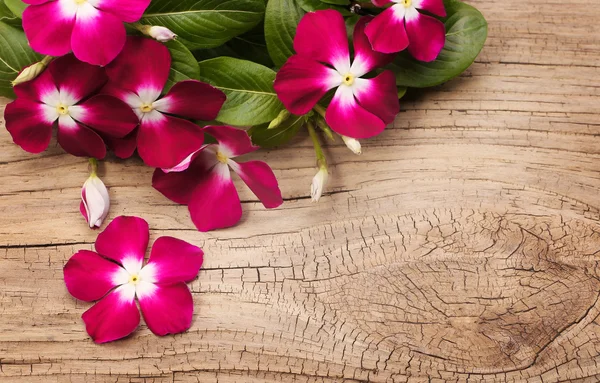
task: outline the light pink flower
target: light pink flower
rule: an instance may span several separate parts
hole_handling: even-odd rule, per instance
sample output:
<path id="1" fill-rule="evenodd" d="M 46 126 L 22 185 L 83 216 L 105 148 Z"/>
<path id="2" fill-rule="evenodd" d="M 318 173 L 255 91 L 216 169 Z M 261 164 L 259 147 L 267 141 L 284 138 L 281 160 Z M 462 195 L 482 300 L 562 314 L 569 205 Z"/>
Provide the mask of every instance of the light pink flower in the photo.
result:
<path id="1" fill-rule="evenodd" d="M 387 124 L 391 123 L 399 111 L 399 105 L 394 73 L 387 70 L 373 78 L 362 78 L 376 68 L 386 65 L 394 57 L 373 51 L 364 33 L 365 25 L 373 18 L 367 17 L 361 18 L 354 29 L 354 59 L 351 63 L 344 19 L 339 12 L 332 10 L 323 10 L 306 14 L 299 23 L 294 41 L 294 47 L 297 53 L 288 60 L 278 72 L 274 85 L 278 96 L 288 110 L 294 114 L 301 115 L 308 113 L 330 89 L 337 88 L 325 115 L 328 125 L 339 134 L 354 138 L 366 138 L 374 136 L 382 132 Z"/>
<path id="2" fill-rule="evenodd" d="M 367 26 L 365 32 L 370 42 L 375 50 L 384 53 L 397 53 L 407 48 L 412 56 L 421 61 L 428 62 L 435 60 L 441 51 L 445 43 L 445 27 L 442 22 L 418 11 L 422 10 L 441 17 L 446 16 L 443 0 L 371 0 L 376 5 L 382 7 L 392 3 L 393 5 L 378 15 Z"/>
<path id="3" fill-rule="evenodd" d="M 23 13 L 23 27 L 32 48 L 39 53 L 54 56 L 62 56 L 72 51 L 79 60 L 96 65 L 105 66 L 114 59 L 122 49 L 125 43 L 126 33 L 123 22 L 131 23 L 139 20 L 152 0 L 22 0 L 29 5 Z"/>
<path id="4" fill-rule="evenodd" d="M 113 341 L 131 334 L 137 327 L 140 321 L 140 314 L 135 302 L 136 296 L 147 326 L 152 332 L 160 336 L 183 332 L 190 328 L 193 314 L 193 298 L 186 283 L 196 278 L 203 261 L 203 253 L 201 249 L 181 240 L 170 237 L 160 237 L 154 242 L 148 264 L 142 267 L 149 239 L 149 230 L 147 222 L 137 217 L 125 217 L 121 216 L 112 221 L 98 237 L 95 246 L 97 252 L 82 250 L 75 254 L 64 267 L 64 279 L 68 290 L 75 298 L 85 301 L 99 301 L 84 313 L 82 317 L 86 325 L 86 330 L 95 342 L 100 343 Z"/>
<path id="5" fill-rule="evenodd" d="M 18 99 L 7 105 L 5 112 L 6 127 L 16 144 L 28 152 L 37 153 L 44 151 L 48 147 L 54 124 L 58 125 L 58 143 L 70 154 L 101 159 L 106 155 L 106 146 L 100 134 L 107 137 L 124 137 L 134 129 L 138 122 L 136 117 L 127 104 L 116 98 L 108 95 L 94 95 L 108 80 L 104 69 L 78 61 L 73 55 L 67 55 L 52 61 L 46 70 L 33 80 L 13 87 Z"/>
<path id="6" fill-rule="evenodd" d="M 266 208 L 275 208 L 281 205 L 283 201 L 276 177 L 270 167 L 262 161 L 235 162 L 233 158 L 255 151 L 259 147 L 253 146 L 246 132 L 229 126 L 208 126 L 204 130 L 216 139 L 218 144 L 205 145 L 174 168 L 165 170 L 157 169 L 153 177 L 153 186 L 165 196 L 175 202 L 188 205 L 192 221 L 200 231 L 206 231 L 233 226 L 239 221 L 242 215 L 241 203 L 230 173 L 230 168 L 239 176 L 260 200 Z"/>
<path id="7" fill-rule="evenodd" d="M 137 136 L 133 135 L 124 141 L 113 141 L 109 144 L 121 158 L 131 156 L 137 145 L 138 152 L 146 164 L 151 167 L 168 168 L 177 165 L 203 144 L 203 133 L 202 128 L 188 120 L 199 120 L 210 121 L 216 118 L 226 98 L 223 92 L 205 83 L 194 80 L 182 81 L 174 85 L 165 96 L 160 97 L 170 72 L 171 58 L 169 51 L 163 44 L 147 38 L 130 36 L 122 53 L 106 68 L 111 83 L 102 91 L 125 101 L 136 113 L 140 122 Z"/>

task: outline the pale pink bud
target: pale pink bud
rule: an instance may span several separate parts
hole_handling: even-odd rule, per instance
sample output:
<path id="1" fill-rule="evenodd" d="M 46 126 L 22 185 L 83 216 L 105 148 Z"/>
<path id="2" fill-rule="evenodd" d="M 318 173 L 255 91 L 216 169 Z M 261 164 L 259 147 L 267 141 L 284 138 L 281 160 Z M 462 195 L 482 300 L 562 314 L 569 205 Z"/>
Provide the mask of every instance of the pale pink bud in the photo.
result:
<path id="1" fill-rule="evenodd" d="M 313 202 L 318 202 L 321 197 L 324 190 L 327 184 L 329 175 L 326 167 L 321 167 L 318 173 L 314 177 L 312 181 L 311 190 L 311 197 Z"/>
<path id="2" fill-rule="evenodd" d="M 151 26 L 144 29 L 143 33 L 144 33 L 160 42 L 167 42 L 174 39 L 178 36 L 169 29 L 165 27 L 159 26 Z"/>
<path id="3" fill-rule="evenodd" d="M 362 151 L 361 145 L 359 141 L 353 138 L 345 136 L 342 136 L 342 138 L 347 147 L 355 154 L 359 155 L 363 152 Z"/>
<path id="4" fill-rule="evenodd" d="M 86 219 L 91 229 L 92 228 L 99 228 L 108 214 L 110 206 L 110 201 L 108 191 L 106 187 L 100 178 L 93 172 L 83 185 L 81 196 L 82 200 L 80 206 L 80 210 Z"/>

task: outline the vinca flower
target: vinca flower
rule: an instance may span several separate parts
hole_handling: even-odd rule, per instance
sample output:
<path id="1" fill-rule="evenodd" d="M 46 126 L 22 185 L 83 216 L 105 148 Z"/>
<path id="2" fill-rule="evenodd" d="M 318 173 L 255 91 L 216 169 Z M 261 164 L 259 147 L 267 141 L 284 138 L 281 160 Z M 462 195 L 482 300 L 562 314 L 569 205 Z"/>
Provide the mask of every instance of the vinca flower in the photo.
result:
<path id="1" fill-rule="evenodd" d="M 130 133 L 137 126 L 137 117 L 125 103 L 114 97 L 106 95 L 94 95 L 107 81 L 105 69 L 78 61 L 73 55 L 67 55 L 52 61 L 46 70 L 33 80 L 13 87 L 18 99 L 7 105 L 5 112 L 6 127 L 16 144 L 31 153 L 40 153 L 48 147 L 52 134 L 53 125 L 58 125 L 58 143 L 69 153 L 76 156 L 84 156 L 102 159 L 106 153 L 106 146 L 99 133 L 105 136 L 120 138 Z"/>
<path id="2" fill-rule="evenodd" d="M 354 59 L 351 63 L 344 19 L 339 12 L 332 10 L 323 10 L 306 14 L 299 23 L 294 41 L 294 47 L 297 54 L 289 58 L 278 73 L 274 85 L 278 96 L 288 110 L 294 114 L 301 115 L 308 113 L 330 89 L 338 88 L 325 113 L 326 122 L 334 131 L 342 135 L 354 138 L 366 138 L 374 136 L 382 132 L 387 124 L 391 123 L 399 111 L 399 105 L 394 73 L 390 71 L 385 71 L 373 78 L 362 78 L 374 69 L 384 66 L 391 60 L 392 56 L 373 51 L 364 32 L 365 26 L 372 18 L 366 16 L 360 19 L 354 30 Z"/>
<path id="3" fill-rule="evenodd" d="M 79 60 L 92 64 L 104 66 L 111 62 L 119 53 L 125 45 L 126 31 L 123 22 L 130 23 L 138 21 L 152 0 L 23 0 L 28 5 L 23 14 L 23 28 L 32 48 L 39 53 L 52 56 L 62 56 L 72 51 Z"/>
<path id="4" fill-rule="evenodd" d="M 77 299 L 89 302 L 99 300 L 96 304 L 86 311 L 82 316 L 88 333 L 96 343 L 110 342 L 124 337 L 132 333 L 137 327 L 140 321 L 140 314 L 135 302 L 136 297 L 148 328 L 155 334 L 161 336 L 183 332 L 190 328 L 193 315 L 193 298 L 186 284 L 196 278 L 203 261 L 203 253 L 201 249 L 181 240 L 170 237 L 160 237 L 154 242 L 148 264 L 142 266 L 149 239 L 149 230 L 147 222 L 141 218 L 120 216 L 114 219 L 98 237 L 95 244 L 96 252 L 82 250 L 72 256 L 64 268 L 64 278 L 67 289 Z"/>
<path id="5" fill-rule="evenodd" d="M 94 159 L 90 159 L 90 163 L 92 168 L 91 174 L 84 184 L 82 189 L 81 196 L 80 211 L 88 223 L 90 228 L 99 228 L 108 214 L 110 206 L 110 199 L 107 188 L 100 178 L 97 175 L 97 161 Z"/>
<path id="6" fill-rule="evenodd" d="M 223 92 L 205 83 L 194 80 L 182 81 L 174 85 L 163 98 L 161 94 L 170 74 L 171 57 L 168 49 L 159 42 L 147 38 L 130 36 L 122 53 L 106 68 L 111 83 L 102 91 L 125 101 L 133 110 L 139 118 L 139 126 L 137 136 L 133 135 L 124 141 L 114 141 L 108 144 L 122 156 L 131 155 L 136 146 L 141 157 L 148 166 L 160 168 L 169 168 L 177 165 L 203 144 L 203 130 L 189 120 L 199 120 L 210 121 L 215 119 L 227 97 Z"/>
<path id="7" fill-rule="evenodd" d="M 382 7 L 392 3 L 393 5 L 378 15 L 367 25 L 365 32 L 372 46 L 376 51 L 386 53 L 394 53 L 399 52 L 407 48 L 411 55 L 418 60 L 428 62 L 435 60 L 441 51 L 445 43 L 445 27 L 442 22 L 418 11 L 422 10 L 441 17 L 446 16 L 443 0 L 372 0 L 373 4 Z"/>
<path id="8" fill-rule="evenodd" d="M 206 231 L 233 226 L 239 221 L 242 215 L 241 203 L 230 173 L 230 168 L 239 176 L 259 199 L 266 208 L 276 208 L 283 203 L 277 180 L 272 170 L 266 163 L 260 161 L 236 162 L 233 158 L 255 151 L 259 148 L 253 145 L 245 131 L 227 126 L 207 126 L 204 130 L 216 139 L 218 144 L 205 145 L 177 166 L 166 170 L 156 169 L 153 178 L 153 187 L 174 202 L 187 205 L 193 222 L 200 231 Z"/>

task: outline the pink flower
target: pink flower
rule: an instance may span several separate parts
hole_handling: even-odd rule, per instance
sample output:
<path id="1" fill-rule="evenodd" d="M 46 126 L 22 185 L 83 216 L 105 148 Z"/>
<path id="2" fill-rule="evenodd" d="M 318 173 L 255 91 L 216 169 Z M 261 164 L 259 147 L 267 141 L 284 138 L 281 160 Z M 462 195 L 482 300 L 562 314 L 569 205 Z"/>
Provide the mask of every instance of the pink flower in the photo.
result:
<path id="1" fill-rule="evenodd" d="M 29 5 L 23 13 L 23 27 L 32 48 L 39 53 L 54 56 L 62 56 L 72 51 L 79 60 L 96 65 L 105 66 L 116 57 L 125 45 L 126 33 L 123 22 L 131 23 L 139 20 L 152 0 L 22 0 Z"/>
<path id="2" fill-rule="evenodd" d="M 169 76 L 171 59 L 168 49 L 157 41 L 141 37 L 129 37 L 122 53 L 106 68 L 111 83 L 103 91 L 115 96 L 128 103 L 137 115 L 140 123 L 137 136 L 133 135 L 124 141 L 114 141 L 109 144 L 120 157 L 127 157 L 132 154 L 136 146 L 141 157 L 148 166 L 162 168 L 169 168 L 177 165 L 203 144 L 203 132 L 201 128 L 187 119 L 210 121 L 216 118 L 226 98 L 223 92 L 205 83 L 194 80 L 182 81 L 174 85 L 162 99 L 161 94 Z"/>
<path id="3" fill-rule="evenodd" d="M 361 18 L 354 29 L 354 61 L 351 63 L 344 20 L 339 12 L 332 10 L 324 10 L 306 14 L 299 23 L 293 45 L 297 54 L 289 58 L 277 75 L 274 86 L 279 98 L 290 112 L 299 115 L 307 114 L 330 89 L 337 88 L 334 96 L 327 109 L 325 118 L 330 127 L 339 134 L 354 138 L 366 138 L 374 136 L 382 132 L 387 124 L 391 123 L 399 111 L 399 105 L 394 73 L 387 70 L 373 78 L 361 78 L 374 69 L 387 64 L 394 57 L 373 51 L 364 33 L 365 25 L 371 20 L 370 16 Z"/>
<path id="4" fill-rule="evenodd" d="M 107 95 L 92 95 L 106 83 L 108 79 L 103 68 L 80 62 L 71 54 L 52 61 L 46 70 L 33 80 L 13 87 L 18 98 L 5 108 L 6 127 L 12 136 L 14 142 L 28 152 L 37 153 L 44 151 L 48 147 L 54 125 L 58 120 L 58 143 L 70 154 L 104 159 L 106 148 L 103 140 L 96 130 L 104 136 L 117 137 L 124 137 L 137 126 L 137 118 L 127 105 L 118 99 Z"/>
<path id="5" fill-rule="evenodd" d="M 414 58 L 421 61 L 430 62 L 437 58 L 445 43 L 445 26 L 441 21 L 421 13 L 417 10 L 422 10 L 441 17 L 446 16 L 443 0 L 371 0 L 376 5 L 382 7 L 390 3 L 395 3 L 377 16 L 367 26 L 365 32 L 373 48 L 377 51 L 385 53 L 397 53 L 407 48 Z"/>
<path id="6" fill-rule="evenodd" d="M 156 169 L 153 178 L 153 186 L 168 198 L 177 203 L 188 205 L 191 217 L 198 230 L 205 231 L 233 226 L 240 220 L 242 214 L 241 203 L 230 173 L 230 168 L 234 170 L 260 200 L 266 208 L 276 208 L 283 202 L 276 178 L 271 169 L 266 163 L 259 161 L 249 161 L 242 164 L 231 159 L 255 151 L 259 147 L 253 146 L 246 132 L 229 126 L 207 126 L 204 131 L 217 139 L 218 144 L 205 145 L 177 166 L 167 170 Z"/>
<path id="7" fill-rule="evenodd" d="M 190 328 L 193 314 L 193 298 L 186 283 L 196 278 L 203 261 L 203 253 L 201 249 L 181 240 L 170 237 L 160 237 L 154 243 L 149 261 L 143 268 L 142 266 L 149 239 L 149 230 L 147 222 L 137 217 L 121 217 L 114 219 L 98 237 L 95 246 L 97 252 L 82 250 L 75 254 L 64 267 L 64 279 L 68 290 L 75 298 L 85 301 L 99 301 L 84 313 L 82 317 L 86 325 L 86 330 L 95 342 L 100 343 L 114 341 L 130 334 L 139 326 L 140 314 L 135 302 L 136 296 L 147 326 L 152 332 L 160 336 L 183 332 Z"/>

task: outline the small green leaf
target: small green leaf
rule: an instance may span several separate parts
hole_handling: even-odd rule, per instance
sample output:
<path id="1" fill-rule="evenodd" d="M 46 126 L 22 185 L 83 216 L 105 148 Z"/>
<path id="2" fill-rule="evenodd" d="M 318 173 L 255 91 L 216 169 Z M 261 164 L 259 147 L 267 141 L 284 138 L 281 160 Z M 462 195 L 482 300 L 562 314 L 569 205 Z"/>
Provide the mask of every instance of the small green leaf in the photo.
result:
<path id="1" fill-rule="evenodd" d="M 21 19 L 22 19 L 23 13 L 25 9 L 29 6 L 22 1 L 20 0 L 4 0 L 5 4 L 11 11 L 14 15 Z"/>
<path id="2" fill-rule="evenodd" d="M 316 10 L 333 9 L 339 11 L 344 17 L 353 15 L 346 7 L 339 6 L 333 4 L 343 4 L 347 5 L 350 3 L 347 1 L 341 1 L 341 3 L 336 0 L 332 0 L 329 4 L 327 2 L 319 0 L 296 0 L 299 6 L 307 12 L 318 11 Z"/>
<path id="3" fill-rule="evenodd" d="M 255 127 L 252 130 L 251 138 L 253 143 L 264 148 L 270 148 L 287 144 L 297 134 L 300 129 L 306 122 L 306 116 L 300 116 L 292 115 L 284 122 L 276 128 L 269 129 L 267 125 L 263 125 Z"/>
<path id="4" fill-rule="evenodd" d="M 429 63 L 420 62 L 411 57 L 407 51 L 402 53 L 387 67 L 395 72 L 397 85 L 420 88 L 435 86 L 448 81 L 458 76 L 472 64 L 483 47 L 487 37 L 487 22 L 481 13 L 473 7 L 457 0 L 444 0 L 447 13 L 447 17 L 443 20 L 446 27 L 446 43 L 437 60 Z"/>
<path id="5" fill-rule="evenodd" d="M 278 67 L 283 65 L 294 52 L 293 43 L 297 26 L 305 12 L 296 4 L 295 0 L 270 0 L 267 5 L 265 17 L 265 37 L 269 53 L 273 61 Z"/>
<path id="6" fill-rule="evenodd" d="M 227 95 L 227 99 L 216 120 L 224 123 L 239 126 L 245 126 L 258 125 L 275 119 L 284 108 L 273 88 L 276 73 L 271 69 L 250 61 L 242 60 L 229 57 L 220 57 L 200 62 L 200 79 L 222 90 Z"/>
<path id="7" fill-rule="evenodd" d="M 199 79 L 199 69 L 198 62 L 190 51 L 180 42 L 176 40 L 172 40 L 165 44 L 169 49 L 172 59 L 172 64 L 168 80 L 165 88 L 165 92 L 169 90 L 174 84 L 180 81 L 191 79 Z"/>
<path id="8" fill-rule="evenodd" d="M 10 26 L 0 21 L 0 96 L 12 98 L 14 94 L 11 83 L 17 76 L 23 68 L 41 60 L 41 56 L 37 54 L 30 48 L 26 37 L 23 31 Z"/>

